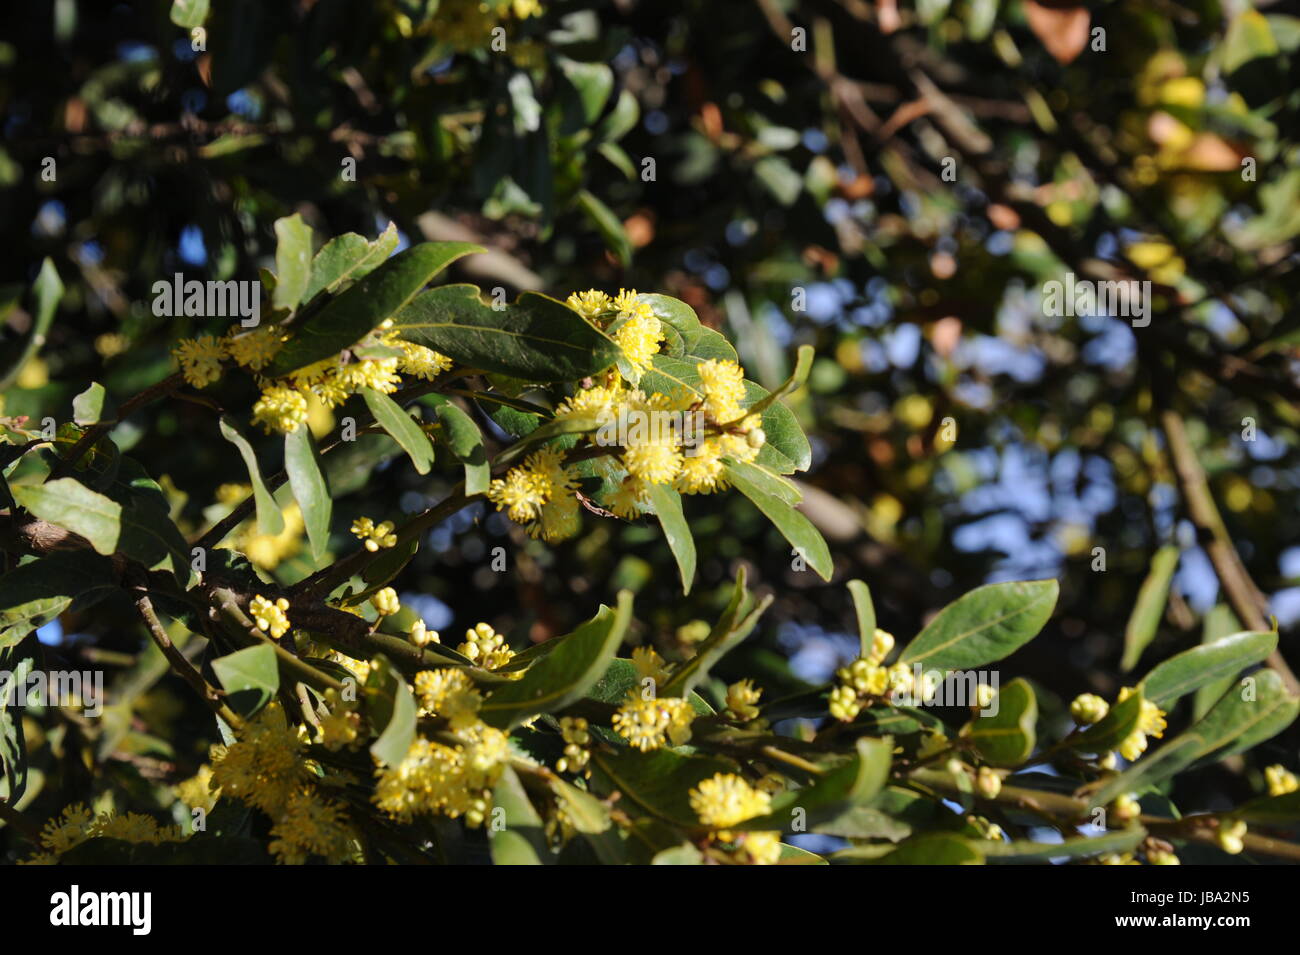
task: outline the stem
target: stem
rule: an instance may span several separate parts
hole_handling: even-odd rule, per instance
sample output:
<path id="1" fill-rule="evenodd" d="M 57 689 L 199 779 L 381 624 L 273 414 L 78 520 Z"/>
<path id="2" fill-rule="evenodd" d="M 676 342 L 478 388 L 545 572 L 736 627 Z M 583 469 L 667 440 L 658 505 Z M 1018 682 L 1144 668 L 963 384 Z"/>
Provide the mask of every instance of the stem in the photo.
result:
<path id="1" fill-rule="evenodd" d="M 1258 631 L 1272 630 L 1265 617 L 1267 602 L 1250 577 L 1230 537 L 1210 491 L 1204 471 L 1187 436 L 1183 420 L 1177 412 L 1166 408 L 1161 415 L 1181 495 L 1187 507 L 1189 516 L 1205 540 L 1204 546 L 1231 606 L 1245 627 Z M 1291 695 L 1300 695 L 1300 683 L 1279 651 L 1275 649 L 1267 659 L 1268 666 L 1278 672 Z"/>
<path id="2" fill-rule="evenodd" d="M 1021 807 L 1069 823 L 1082 823 L 1094 807 L 1084 800 L 1062 794 L 1004 785 L 993 800 L 974 794 L 963 794 L 947 772 L 919 769 L 911 774 L 911 779 L 931 788 L 954 794 L 972 795 L 984 802 Z M 1214 832 L 1221 818 L 1233 818 L 1231 813 L 1218 814 L 1196 814 L 1177 819 L 1145 815 L 1139 816 L 1139 821 L 1152 834 L 1209 844 L 1218 844 Z M 1248 850 L 1300 862 L 1300 845 L 1248 832 L 1242 838 Z"/>
<path id="3" fill-rule="evenodd" d="M 244 721 L 223 702 L 221 692 L 206 681 L 190 662 L 171 641 L 155 612 L 150 598 L 142 586 L 137 586 L 135 603 L 153 640 L 168 662 L 172 670 L 189 684 L 208 707 L 234 730 L 242 727 Z"/>

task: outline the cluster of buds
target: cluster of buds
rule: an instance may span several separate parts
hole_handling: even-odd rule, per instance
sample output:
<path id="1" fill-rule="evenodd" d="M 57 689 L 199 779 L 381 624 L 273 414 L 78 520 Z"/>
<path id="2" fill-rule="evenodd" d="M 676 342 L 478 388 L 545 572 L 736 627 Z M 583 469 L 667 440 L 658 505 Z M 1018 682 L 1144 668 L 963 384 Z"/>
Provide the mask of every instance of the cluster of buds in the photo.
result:
<path id="1" fill-rule="evenodd" d="M 369 517 L 360 517 L 351 525 L 351 533 L 364 541 L 364 546 L 366 550 L 373 553 L 382 548 L 390 548 L 396 546 L 397 538 L 393 522 L 385 521 L 375 525 Z"/>
<path id="2" fill-rule="evenodd" d="M 564 754 L 556 763 L 557 772 L 590 772 L 587 768 L 590 760 L 590 734 L 587 720 L 580 717 L 562 717 L 560 721 L 561 734 L 565 743 Z"/>
<path id="3" fill-rule="evenodd" d="M 290 624 L 287 614 L 290 605 L 287 599 L 280 597 L 273 602 L 261 595 L 257 595 L 250 601 L 249 611 L 257 628 L 277 640 L 289 630 Z"/>

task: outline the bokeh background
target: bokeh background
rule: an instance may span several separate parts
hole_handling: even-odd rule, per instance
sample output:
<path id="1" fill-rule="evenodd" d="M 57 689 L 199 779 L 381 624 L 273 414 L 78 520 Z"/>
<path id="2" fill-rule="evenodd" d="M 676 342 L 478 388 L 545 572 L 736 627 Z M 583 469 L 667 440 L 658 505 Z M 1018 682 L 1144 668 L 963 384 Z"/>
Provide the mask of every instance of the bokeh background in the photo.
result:
<path id="1" fill-rule="evenodd" d="M 735 342 L 750 377 L 771 388 L 786 377 L 796 345 L 816 346 L 809 384 L 788 399 L 813 441 L 805 509 L 833 547 L 835 581 L 795 568 L 789 547 L 739 494 L 686 500 L 701 555 L 696 587 L 685 597 L 659 528 L 586 517 L 581 537 L 554 548 L 533 541 L 480 505 L 433 532 L 398 583 L 403 598 L 450 639 L 484 619 L 522 645 L 564 632 L 624 586 L 637 592 L 638 640 L 677 656 L 695 621 L 714 619 L 739 565 L 777 598 L 757 633 L 717 671 L 722 680 L 745 671 L 778 696 L 822 680 L 857 651 L 846 579 L 869 582 L 882 626 L 906 640 L 942 605 L 988 580 L 1060 577 L 1063 593 L 1046 634 L 1004 663 L 1005 673 L 1032 677 L 1047 712 L 1081 691 L 1115 694 L 1126 622 L 1158 548 L 1181 551 L 1167 607 L 1143 668 L 1229 625 L 1229 609 L 1174 475 L 1160 413 L 1181 413 L 1232 541 L 1282 629 L 1282 654 L 1300 663 L 1300 589 L 1296 235 L 1300 234 L 1300 90 L 1294 84 L 1300 20 L 1281 3 L 787 0 L 552 2 L 545 0 L 215 0 L 196 36 L 204 4 L 143 3 L 56 1 L 5 5 L 0 15 L 0 354 L 13 351 L 32 320 L 30 287 L 47 256 L 67 289 L 43 350 L 4 391 L 3 414 L 70 419 L 72 397 L 97 380 L 119 401 L 170 372 L 176 338 L 220 328 L 151 314 L 152 283 L 172 277 L 253 279 L 274 260 L 273 220 L 299 212 L 323 239 L 350 230 L 372 237 L 392 220 L 407 243 L 472 238 L 492 250 L 458 264 L 450 278 L 509 292 L 633 288 L 679 296 Z M 165 483 L 181 528 L 194 535 L 222 513 L 223 486 L 247 479 L 206 407 L 172 401 L 121 425 L 114 439 Z M 395 519 L 436 502 L 460 476 L 446 460 L 420 478 L 377 437 L 350 460 L 331 461 L 339 553 L 352 516 Z M 120 775 L 189 775 L 210 741 L 210 725 L 170 677 L 134 670 L 134 706 L 186 727 L 175 745 L 122 728 Z M 1050 317 L 1042 285 L 1067 273 L 1154 282 L 1152 322 L 1136 329 L 1123 316 Z M 111 660 L 146 643 L 129 604 L 108 602 L 43 629 L 44 650 L 54 660 Z M 1189 775 L 1182 808 L 1211 808 L 1251 788 L 1239 762 Z M 238 540 L 285 583 L 311 571 L 302 540 Z M 1259 761 L 1295 764 L 1296 728 L 1260 748 Z M 225 382 L 204 393 L 242 415 L 256 396 Z M 46 756 L 45 772 L 68 786 L 71 769 Z M 277 441 L 265 441 L 263 470 L 279 469 Z M 496 546 L 507 548 L 508 571 L 490 569 Z"/>

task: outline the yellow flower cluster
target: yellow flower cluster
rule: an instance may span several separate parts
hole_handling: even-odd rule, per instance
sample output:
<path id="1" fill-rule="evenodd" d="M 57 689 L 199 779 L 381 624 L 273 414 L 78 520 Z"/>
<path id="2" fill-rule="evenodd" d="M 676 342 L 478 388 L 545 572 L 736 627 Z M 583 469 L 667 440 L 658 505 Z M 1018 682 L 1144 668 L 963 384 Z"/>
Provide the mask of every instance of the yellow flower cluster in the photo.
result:
<path id="1" fill-rule="evenodd" d="M 1120 745 L 1119 752 L 1128 761 L 1136 760 L 1148 747 L 1148 738 L 1161 738 L 1167 725 L 1164 712 L 1156 704 L 1144 699 L 1142 703 L 1138 723 L 1134 730 Z M 1136 690 L 1125 687 L 1120 692 L 1116 702 L 1123 702 Z"/>
<path id="2" fill-rule="evenodd" d="M 514 652 L 506 645 L 504 636 L 496 633 L 489 624 L 481 622 L 473 628 L 466 631 L 465 639 L 456 650 L 482 668 L 496 670 L 506 665 L 514 656 Z M 516 678 L 522 677 L 524 671 L 518 671 L 511 677 Z"/>
<path id="3" fill-rule="evenodd" d="M 729 838 L 726 830 L 746 820 L 763 815 L 770 811 L 771 796 L 766 792 L 751 786 L 747 780 L 735 774 L 717 773 L 712 777 L 701 781 L 696 788 L 691 789 L 688 794 L 691 807 L 704 825 L 713 830 L 722 838 Z"/>
<path id="4" fill-rule="evenodd" d="M 271 851 L 283 864 L 300 864 L 314 854 L 332 862 L 349 861 L 355 857 L 355 837 L 340 806 L 324 797 L 310 782 L 313 767 L 303 756 L 303 738 L 298 730 L 290 726 L 280 705 L 273 701 L 244 726 L 235 744 L 213 746 L 210 756 L 213 770 L 210 786 L 265 812 L 273 820 Z"/>
<path id="5" fill-rule="evenodd" d="M 351 533 L 364 541 L 365 549 L 373 553 L 382 548 L 390 548 L 396 546 L 397 538 L 393 521 L 384 521 L 377 525 L 368 517 L 360 517 L 350 526 Z"/>
<path id="6" fill-rule="evenodd" d="M 291 433 L 307 421 L 309 414 L 308 396 L 315 395 L 326 408 L 334 408 L 365 387 L 390 395 L 400 387 L 402 374 L 429 380 L 452 367 L 453 360 L 427 347 L 400 339 L 389 319 L 361 343 L 399 352 L 375 357 L 364 357 L 356 350 L 348 350 L 305 367 L 284 379 L 257 379 L 262 392 L 253 409 L 252 419 L 268 433 Z M 199 389 L 217 380 L 227 359 L 256 374 L 273 360 L 287 338 L 277 326 L 265 326 L 249 332 L 237 328 L 225 337 L 205 336 L 182 340 L 173 349 L 187 383 Z"/>
<path id="7" fill-rule="evenodd" d="M 184 841 L 187 837 L 177 825 L 160 826 L 151 816 L 130 812 L 123 814 L 106 812 L 95 815 L 84 803 L 74 803 L 64 808 L 60 815 L 48 821 L 42 830 L 39 839 L 41 851 L 23 861 L 23 864 L 55 865 L 60 855 L 91 839 L 98 838 L 109 838 L 137 844 L 158 844 Z"/>
<path id="8" fill-rule="evenodd" d="M 589 726 L 586 719 L 579 717 L 562 717 L 559 722 L 562 737 L 565 743 L 564 754 L 556 763 L 556 771 L 561 772 L 591 772 L 587 769 L 590 758 L 590 741 Z"/>
<path id="9" fill-rule="evenodd" d="M 449 667 L 435 670 L 422 671 L 414 678 L 414 687 L 423 715 L 445 717 L 454 728 L 466 728 L 475 723 L 482 698 L 471 678 L 460 668 Z"/>
<path id="10" fill-rule="evenodd" d="M 258 594 L 250 601 L 249 612 L 259 630 L 269 634 L 273 639 L 278 639 L 290 629 L 290 623 L 286 612 L 290 606 L 288 600 L 282 597 L 272 601 Z"/>
<path id="11" fill-rule="evenodd" d="M 354 746 L 358 740 L 361 720 L 356 701 L 343 698 L 337 690 L 332 688 L 325 691 L 325 712 L 318 717 L 317 732 L 317 741 L 332 751 Z"/>
<path id="12" fill-rule="evenodd" d="M 509 740 L 505 733 L 476 720 L 452 731 L 456 743 L 433 742 L 417 736 L 402 763 L 379 770 L 374 802 L 385 812 L 401 821 L 409 821 L 415 814 L 438 813 L 454 819 L 463 815 L 471 828 L 480 826 L 491 809 L 491 792 L 509 757 Z"/>
<path id="13" fill-rule="evenodd" d="M 508 471 L 504 477 L 491 481 L 487 497 L 517 523 L 525 524 L 531 536 L 556 541 L 573 536 L 579 529 L 579 503 L 574 492 L 577 486 L 576 475 L 563 464 L 564 452 L 556 448 L 545 448 L 530 455 L 523 464 Z"/>
<path id="14" fill-rule="evenodd" d="M 657 689 L 668 681 L 669 676 L 665 661 L 654 648 L 647 646 L 633 648 L 631 656 L 632 664 L 638 675 L 638 682 L 644 684 L 645 679 L 652 679 Z"/>
<path id="15" fill-rule="evenodd" d="M 643 698 L 638 689 L 631 689 L 626 700 L 612 718 L 613 729 L 633 747 L 644 752 L 661 748 L 669 740 L 673 746 L 683 745 L 691 739 L 691 724 L 696 714 L 687 700 L 674 697 Z"/>
<path id="16" fill-rule="evenodd" d="M 1106 717 L 1109 711 L 1109 705 L 1105 700 L 1094 694 L 1086 693 L 1078 696 L 1071 703 L 1070 710 L 1072 718 L 1081 725 L 1090 725 L 1099 722 Z"/>
<path id="17" fill-rule="evenodd" d="M 748 679 L 743 679 L 727 687 L 726 704 L 728 710 L 737 721 L 748 721 L 756 719 L 760 713 L 757 704 L 761 696 L 762 691 L 753 685 L 752 681 Z"/>
<path id="18" fill-rule="evenodd" d="M 874 633 L 871 648 L 867 655 L 856 659 L 846 667 L 839 668 L 836 675 L 839 682 L 830 692 L 829 707 L 831 715 L 842 722 L 851 722 L 861 711 L 864 699 L 883 696 L 892 689 L 904 692 L 913 689 L 914 677 L 909 667 L 901 662 L 891 667 L 883 667 L 883 661 L 894 648 L 895 638 L 884 630 L 877 628 Z"/>
<path id="19" fill-rule="evenodd" d="M 401 608 L 400 599 L 393 587 L 383 587 L 371 596 L 370 602 L 379 616 L 388 616 L 398 613 Z"/>
<path id="20" fill-rule="evenodd" d="M 1265 769 L 1265 777 L 1268 790 L 1270 796 L 1279 796 L 1297 792 L 1300 788 L 1300 782 L 1295 775 L 1280 765 L 1272 765 Z"/>

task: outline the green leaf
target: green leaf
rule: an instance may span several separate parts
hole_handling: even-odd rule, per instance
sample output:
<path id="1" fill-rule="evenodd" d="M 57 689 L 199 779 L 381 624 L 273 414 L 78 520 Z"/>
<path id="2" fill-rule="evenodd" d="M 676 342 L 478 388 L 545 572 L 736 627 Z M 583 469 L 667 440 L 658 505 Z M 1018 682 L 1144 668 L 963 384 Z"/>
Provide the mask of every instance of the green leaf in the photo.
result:
<path id="1" fill-rule="evenodd" d="M 615 343 L 562 302 L 537 293 L 525 292 L 514 302 L 498 309 L 484 302 L 476 285 L 457 284 L 438 287 L 420 295 L 394 317 L 394 326 L 404 339 L 428 346 L 464 365 L 532 382 L 574 381 L 596 374 L 613 364 L 620 353 Z"/>
<path id="2" fill-rule="evenodd" d="M 1300 791 L 1274 796 L 1262 797 L 1251 801 L 1233 811 L 1232 816 L 1245 820 L 1252 825 L 1259 825 L 1294 828 L 1300 821 Z"/>
<path id="3" fill-rule="evenodd" d="M 482 704 L 479 715 L 487 724 L 503 728 L 517 725 L 533 715 L 558 711 L 580 699 L 604 674 L 624 636 L 631 617 L 632 594 L 625 590 L 619 593 L 615 611 L 605 606 L 590 620 L 568 635 L 557 639 L 561 641 L 551 652 L 527 670 L 521 679 L 500 686 Z"/>
<path id="4" fill-rule="evenodd" d="M 48 257 L 43 260 L 41 268 L 33 287 L 34 315 L 31 325 L 24 337 L 21 347 L 6 346 L 7 354 L 0 358 L 0 391 L 8 389 L 14 382 L 29 359 L 35 355 L 44 344 L 58 305 L 65 289 L 57 270 L 52 261 Z"/>
<path id="5" fill-rule="evenodd" d="M 1125 646 L 1121 667 L 1125 672 L 1131 670 L 1154 637 L 1164 612 L 1173 575 L 1178 563 L 1180 552 L 1176 546 L 1168 545 L 1159 549 L 1153 557 L 1149 571 L 1140 589 L 1136 603 L 1127 625 L 1125 635 Z"/>
<path id="6" fill-rule="evenodd" d="M 1218 604 L 1205 614 L 1202 627 L 1202 644 L 1209 644 L 1223 637 L 1243 631 L 1242 626 L 1231 609 L 1225 604 Z M 1193 714 L 1195 719 L 1199 719 L 1230 689 L 1234 682 L 1233 676 L 1225 676 L 1203 686 L 1196 691 L 1193 704 Z"/>
<path id="7" fill-rule="evenodd" d="M 292 492 L 299 505 L 314 556 L 319 559 L 328 548 L 332 509 L 332 502 L 328 488 L 320 469 L 317 453 L 308 428 L 304 423 L 285 437 L 285 467 Z"/>
<path id="8" fill-rule="evenodd" d="M 686 843 L 668 849 L 662 850 L 654 855 L 651 865 L 702 865 L 704 860 L 702 853 L 692 844 Z"/>
<path id="9" fill-rule="evenodd" d="M 274 649 L 269 644 L 259 644 L 213 660 L 212 669 L 227 695 L 227 701 L 234 710 L 244 716 L 250 716 L 257 712 L 271 700 L 279 689 L 280 682 L 277 660 Z"/>
<path id="10" fill-rule="evenodd" d="M 692 350 L 700 339 L 704 329 L 694 309 L 686 303 L 676 298 L 656 293 L 643 293 L 638 296 L 639 301 L 649 305 L 654 313 L 664 325 L 670 326 L 679 333 L 688 352 Z"/>
<path id="11" fill-rule="evenodd" d="M 643 810 L 658 818 L 691 831 L 705 831 L 704 827 L 690 804 L 689 791 L 702 781 L 718 773 L 735 772 L 734 764 L 703 756 L 686 756 L 666 748 L 643 754 L 631 748 L 621 748 L 615 751 L 593 750 L 593 761 L 606 782 Z"/>
<path id="12" fill-rule="evenodd" d="M 375 657 L 365 687 L 367 717 L 372 727 L 380 732 L 370 747 L 371 754 L 383 765 L 396 766 L 405 759 L 416 734 L 418 710 L 409 686 L 401 674 L 383 655 Z"/>
<path id="13" fill-rule="evenodd" d="M 561 778 L 551 777 L 550 786 L 555 795 L 566 803 L 566 813 L 573 828 L 578 832 L 589 835 L 597 835 L 607 831 L 613 826 L 608 808 L 589 793 L 584 792 Z"/>
<path id="14" fill-rule="evenodd" d="M 869 588 L 865 582 L 856 579 L 848 582 L 847 586 L 853 599 L 860 637 L 860 655 L 866 657 L 871 653 L 874 641 L 874 635 L 877 628 L 875 610 Z"/>
<path id="15" fill-rule="evenodd" d="M 947 833 L 929 833 L 906 840 L 891 851 L 875 857 L 874 847 L 862 847 L 843 850 L 832 855 L 832 862 L 841 863 L 879 865 L 980 865 L 984 863 L 983 846 L 961 836 Z"/>
<path id="16" fill-rule="evenodd" d="M 735 349 L 722 333 L 706 326 L 701 326 L 697 339 L 694 345 L 688 349 L 691 356 L 705 361 L 710 359 L 738 361 L 738 356 Z"/>
<path id="17" fill-rule="evenodd" d="M 170 11 L 170 21 L 181 28 L 190 29 L 201 26 L 206 18 L 209 10 L 209 0 L 173 0 Z"/>
<path id="18" fill-rule="evenodd" d="M 817 529 L 806 517 L 786 502 L 752 480 L 741 471 L 728 464 L 723 467 L 731 483 L 756 505 L 793 547 L 796 552 L 825 580 L 829 581 L 833 572 L 833 563 L 826 543 Z"/>
<path id="19" fill-rule="evenodd" d="M 609 666 L 598 682 L 589 689 L 586 698 L 620 707 L 627 699 L 629 690 L 639 689 L 641 685 L 641 677 L 632 661 L 624 658 L 616 658 L 610 662 Z M 698 693 L 692 692 L 686 698 L 696 713 L 701 716 L 715 715 L 715 711 Z"/>
<path id="20" fill-rule="evenodd" d="M 97 382 L 92 382 L 87 389 L 73 398 L 73 419 L 76 424 L 82 426 L 94 424 L 100 421 L 105 409 L 106 392 L 103 386 Z"/>
<path id="21" fill-rule="evenodd" d="M 1215 762 L 1249 749 L 1278 734 L 1292 723 L 1300 711 L 1300 701 L 1288 695 L 1281 678 L 1275 671 L 1265 669 L 1242 680 L 1240 686 L 1230 691 L 1198 722 L 1155 752 L 1139 760 L 1100 789 L 1094 798 L 1098 805 L 1108 802 L 1120 793 L 1135 792 L 1166 780 L 1199 760 Z"/>
<path id="22" fill-rule="evenodd" d="M 1141 714 L 1142 704 L 1145 698 L 1140 686 L 1128 698 L 1113 705 L 1102 720 L 1084 730 L 1070 740 L 1071 748 L 1091 753 L 1105 753 L 1115 749 L 1137 728 Z"/>
<path id="23" fill-rule="evenodd" d="M 434 460 L 434 450 L 429 437 L 403 408 L 387 395 L 370 388 L 361 388 L 360 393 L 374 418 L 408 455 L 417 473 L 427 474 Z"/>
<path id="24" fill-rule="evenodd" d="M 451 263 L 467 254 L 484 251 L 481 247 L 468 243 L 451 242 L 447 243 L 422 243 L 397 254 L 331 300 L 287 342 L 266 370 L 267 376 L 282 376 L 315 362 L 334 355 L 358 342 L 387 318 L 392 317 L 411 302 L 428 282 Z"/>
<path id="25" fill-rule="evenodd" d="M 589 63 L 572 60 L 565 57 L 558 57 L 558 62 L 564 78 L 576 93 L 581 107 L 581 121 L 583 127 L 591 127 L 599 117 L 613 89 L 614 79 L 613 72 L 609 66 L 603 63 Z"/>
<path id="26" fill-rule="evenodd" d="M 395 224 L 390 222 L 384 232 L 373 242 L 356 233 L 346 233 L 331 240 L 317 253 L 312 262 L 310 280 L 301 301 L 308 302 L 321 292 L 335 293 L 345 284 L 357 281 L 375 270 L 391 255 L 398 243 L 399 237 Z"/>
<path id="27" fill-rule="evenodd" d="M 686 696 L 707 677 L 713 666 L 748 637 L 763 614 L 774 600 L 774 596 L 768 594 L 749 612 L 733 619 L 726 615 L 698 648 L 694 656 L 675 671 L 668 682 L 660 691 L 663 696 Z"/>
<path id="28" fill-rule="evenodd" d="M 622 222 L 607 205 L 585 188 L 578 192 L 577 199 L 579 208 L 601 235 L 607 246 L 616 256 L 624 269 L 631 264 L 632 254 L 632 246 Z"/>
<path id="29" fill-rule="evenodd" d="M 1169 709 L 1169 703 L 1198 688 L 1233 676 L 1245 668 L 1263 660 L 1277 647 L 1278 635 L 1273 632 L 1242 632 L 1187 650 L 1159 664 L 1148 673 L 1142 683 L 1146 698 L 1165 709 Z"/>
<path id="30" fill-rule="evenodd" d="M 991 841 L 981 844 L 981 850 L 989 862 L 1004 863 L 1042 863 L 1065 859 L 1084 858 L 1113 853 L 1124 853 L 1132 850 L 1147 837 L 1147 831 L 1138 825 L 1124 830 L 1109 832 L 1099 836 L 1068 838 L 1059 843 L 1040 843 L 1024 840 L 1016 840 L 1011 842 Z"/>
<path id="31" fill-rule="evenodd" d="M 494 824 L 490 830 L 490 843 L 493 862 L 497 865 L 537 865 L 554 863 L 554 856 L 548 846 L 542 819 L 533 806 L 518 776 L 511 767 L 505 766 L 493 792 L 493 807 L 504 811 L 505 829 L 497 829 Z"/>
<path id="32" fill-rule="evenodd" d="M 793 482 L 768 470 L 764 467 L 754 463 L 735 461 L 728 458 L 725 463 L 732 472 L 740 475 L 768 494 L 778 498 L 792 506 L 802 502 L 802 493 Z"/>
<path id="33" fill-rule="evenodd" d="M 797 810 L 802 810 L 803 820 L 809 830 L 833 822 L 856 808 L 864 805 L 881 791 L 888 779 L 892 758 L 893 740 L 888 737 L 877 739 L 864 737 L 856 740 L 854 756 L 846 763 L 832 770 L 807 787 L 782 793 L 773 799 L 771 811 L 766 815 L 737 824 L 736 829 L 755 831 L 777 830 L 790 832 Z"/>
<path id="34" fill-rule="evenodd" d="M 828 865 L 830 864 L 824 857 L 805 849 L 781 842 L 778 864 L 783 865 Z"/>
<path id="35" fill-rule="evenodd" d="M 121 534 L 122 508 L 119 503 L 86 487 L 73 478 L 62 478 L 36 486 L 16 486 L 11 489 L 17 503 L 38 518 L 73 532 L 86 539 L 99 554 L 110 555 L 116 552 Z"/>
<path id="36" fill-rule="evenodd" d="M 462 463 L 464 470 L 465 494 L 470 495 L 487 493 L 491 479 L 491 471 L 480 429 L 471 417 L 455 403 L 443 396 L 434 394 L 423 396 L 421 402 L 434 409 L 442 428 L 439 435 L 456 459 Z"/>
<path id="37" fill-rule="evenodd" d="M 684 515 L 680 494 L 668 486 L 651 484 L 649 488 L 650 501 L 660 522 L 670 548 L 678 566 L 683 586 L 683 593 L 689 595 L 696 568 L 696 549 L 691 529 Z"/>
<path id="38" fill-rule="evenodd" d="M 1018 678 L 1000 688 L 997 697 L 997 712 L 986 716 L 980 710 L 969 725 L 969 738 L 986 763 L 994 766 L 1017 767 L 1026 762 L 1033 753 L 1036 741 L 1036 726 L 1038 714 L 1037 698 L 1030 684 L 1023 679 Z"/>
<path id="39" fill-rule="evenodd" d="M 244 461 L 253 491 L 259 532 L 264 535 L 278 535 L 284 530 L 284 524 L 282 512 L 266 487 L 252 446 L 227 417 L 223 416 L 219 420 L 219 429 L 224 438 L 236 446 Z"/>
<path id="40" fill-rule="evenodd" d="M 929 668 L 940 670 L 972 669 L 1003 659 L 1037 635 L 1050 617 L 1059 593 L 1059 583 L 1054 580 L 991 583 L 969 592 L 944 608 L 903 651 L 899 661 L 910 664 L 923 663 Z"/>
<path id="41" fill-rule="evenodd" d="M 310 279 L 312 263 L 312 229 L 296 212 L 293 216 L 277 219 L 273 225 L 277 241 L 276 256 L 276 283 L 273 293 L 273 304 L 276 309 L 294 310 L 302 300 Z"/>

